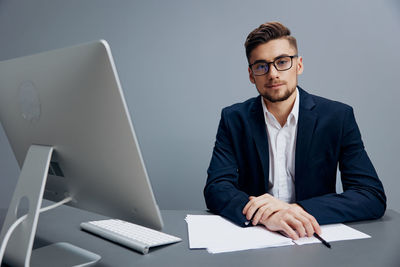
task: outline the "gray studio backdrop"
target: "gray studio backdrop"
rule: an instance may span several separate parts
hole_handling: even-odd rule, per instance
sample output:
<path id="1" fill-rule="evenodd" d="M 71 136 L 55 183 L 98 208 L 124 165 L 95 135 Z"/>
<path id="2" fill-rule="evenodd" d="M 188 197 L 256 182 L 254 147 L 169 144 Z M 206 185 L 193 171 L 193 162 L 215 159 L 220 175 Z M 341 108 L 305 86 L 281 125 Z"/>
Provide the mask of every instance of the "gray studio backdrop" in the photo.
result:
<path id="1" fill-rule="evenodd" d="M 399 211 L 400 196 L 399 163 L 399 114 L 400 14 L 400 5 L 398 0 L 377 1 L 353 0 L 327 1 L 240 1 L 143 0 L 139 1 L 81 0 L 0 0 L 0 60 L 8 59 L 103 38 L 109 40 L 142 152 L 158 203 L 162 209 L 205 209 L 202 193 L 221 110 L 225 106 L 257 95 L 257 91 L 248 80 L 247 67 L 243 44 L 248 33 L 260 24 L 272 20 L 279 20 L 289 27 L 298 40 L 299 52 L 304 58 L 305 70 L 298 83 L 310 92 L 353 105 L 366 148 L 386 189 L 389 207 Z M 0 135 L 0 207 L 7 207 L 18 176 L 18 168 L 2 129 Z"/>

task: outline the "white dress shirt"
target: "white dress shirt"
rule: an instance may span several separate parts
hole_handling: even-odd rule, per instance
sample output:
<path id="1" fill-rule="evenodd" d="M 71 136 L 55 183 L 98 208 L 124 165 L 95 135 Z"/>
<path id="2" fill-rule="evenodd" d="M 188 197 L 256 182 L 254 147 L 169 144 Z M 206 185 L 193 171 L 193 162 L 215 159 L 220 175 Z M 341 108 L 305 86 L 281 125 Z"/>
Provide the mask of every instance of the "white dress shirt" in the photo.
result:
<path id="1" fill-rule="evenodd" d="M 299 108 L 299 92 L 296 87 L 296 97 L 294 105 L 283 128 L 273 115 L 273 114 L 269 112 L 262 98 L 261 99 L 263 108 L 269 147 L 269 191 L 268 193 L 281 200 L 290 203 L 295 202 L 295 189 L 294 185 L 295 179 L 295 155 L 296 145 L 297 127 Z"/>

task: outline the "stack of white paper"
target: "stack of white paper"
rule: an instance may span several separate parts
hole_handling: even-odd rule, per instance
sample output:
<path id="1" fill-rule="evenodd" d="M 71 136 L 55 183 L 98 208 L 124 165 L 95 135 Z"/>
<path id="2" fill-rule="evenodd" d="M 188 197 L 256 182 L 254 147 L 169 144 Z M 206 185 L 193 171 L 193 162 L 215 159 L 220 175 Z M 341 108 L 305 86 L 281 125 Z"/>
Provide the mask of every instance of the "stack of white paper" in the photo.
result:
<path id="1" fill-rule="evenodd" d="M 274 232 L 267 231 L 265 227 L 259 226 L 244 228 L 242 228 L 219 216 L 215 215 L 187 215 L 186 219 L 185 219 L 188 224 L 189 244 L 191 249 L 195 249 L 206 248 L 211 253 L 217 253 L 252 249 L 259 248 L 293 245 L 292 240 Z"/>
<path id="2" fill-rule="evenodd" d="M 294 241 L 275 232 L 268 231 L 264 226 L 258 226 L 243 228 L 236 225 L 218 215 L 187 215 L 186 220 L 188 225 L 189 243 L 190 249 L 202 249 L 206 248 L 210 253 L 217 253 L 262 248 L 284 246 L 297 244 L 298 245 L 317 243 L 321 242 L 313 237 L 307 237 Z M 369 238 L 370 236 L 347 226 L 342 224 L 334 224 L 321 226 L 321 237 L 328 242 L 354 239 Z"/>

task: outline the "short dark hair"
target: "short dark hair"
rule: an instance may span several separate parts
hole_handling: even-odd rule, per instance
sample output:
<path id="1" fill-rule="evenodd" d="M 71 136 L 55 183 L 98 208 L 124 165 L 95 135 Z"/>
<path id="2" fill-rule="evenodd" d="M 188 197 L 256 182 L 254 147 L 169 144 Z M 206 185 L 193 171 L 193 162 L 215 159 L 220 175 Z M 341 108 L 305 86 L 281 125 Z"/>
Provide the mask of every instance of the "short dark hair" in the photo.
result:
<path id="1" fill-rule="evenodd" d="M 257 28 L 252 31 L 247 37 L 245 42 L 246 54 L 248 61 L 249 61 L 251 53 L 255 48 L 261 44 L 263 44 L 275 39 L 285 38 L 289 41 L 290 45 L 294 47 L 297 54 L 297 42 L 294 37 L 290 35 L 290 30 L 285 26 L 279 22 L 268 22 L 263 24 L 262 24 Z"/>

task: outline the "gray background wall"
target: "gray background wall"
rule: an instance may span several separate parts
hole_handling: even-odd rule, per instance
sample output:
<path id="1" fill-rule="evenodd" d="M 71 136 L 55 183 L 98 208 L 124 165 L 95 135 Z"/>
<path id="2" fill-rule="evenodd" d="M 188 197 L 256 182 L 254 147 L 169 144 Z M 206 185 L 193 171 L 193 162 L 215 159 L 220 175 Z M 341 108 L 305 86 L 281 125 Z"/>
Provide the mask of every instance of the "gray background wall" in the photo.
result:
<path id="1" fill-rule="evenodd" d="M 227 1 L 154 0 L 144 1 L 70 0 L 0 0 L 0 60 L 12 58 L 102 38 L 110 43 L 143 155 L 158 203 L 162 209 L 205 209 L 202 193 L 220 114 L 223 107 L 256 95 L 257 91 L 248 80 L 243 43 L 248 33 L 260 24 L 272 20 L 279 20 L 289 27 L 298 40 L 300 54 L 304 57 L 305 70 L 298 83 L 310 92 L 353 105 L 366 148 L 384 184 L 388 197 L 388 206 L 399 211 L 400 196 L 398 172 L 399 158 L 399 111 L 400 17 L 400 3 L 395 0 L 380 1 L 350 0 L 328 1 L 311 0 L 303 1 Z M 0 206 L 7 207 L 18 176 L 18 168 L 3 132 L 0 130 Z"/>

